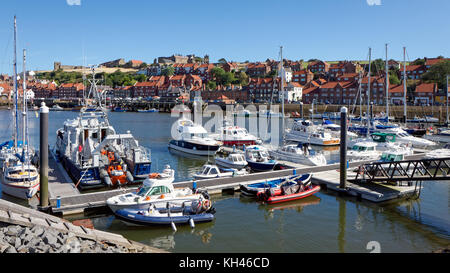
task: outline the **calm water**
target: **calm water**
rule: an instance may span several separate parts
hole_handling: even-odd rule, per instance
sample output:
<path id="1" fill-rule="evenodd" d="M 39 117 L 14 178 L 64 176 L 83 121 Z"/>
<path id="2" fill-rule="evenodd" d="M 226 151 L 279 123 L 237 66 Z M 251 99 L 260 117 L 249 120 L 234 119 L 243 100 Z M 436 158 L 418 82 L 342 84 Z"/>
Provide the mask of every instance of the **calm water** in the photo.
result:
<path id="1" fill-rule="evenodd" d="M 367 243 L 371 241 L 379 241 L 382 252 L 427 252 L 450 245 L 450 191 L 449 182 L 424 182 L 424 188 L 419 199 L 402 201 L 381 205 L 363 202 L 358 202 L 351 198 L 340 197 L 330 192 L 321 191 L 314 196 L 298 201 L 277 205 L 264 205 L 236 194 L 213 197 L 217 211 L 216 220 L 211 223 L 197 225 L 194 230 L 187 226 L 178 226 L 178 230 L 175 234 L 170 228 L 129 227 L 115 219 L 113 215 L 105 215 L 93 218 L 95 228 L 121 234 L 130 239 L 174 252 L 368 252 Z M 120 134 L 130 130 L 141 144 L 152 150 L 152 171 L 161 171 L 166 163 L 176 170 L 176 181 L 190 180 L 193 173 L 200 169 L 205 160 L 180 156 L 168 152 L 167 145 L 170 138 L 170 129 L 176 118 L 171 118 L 169 114 L 157 113 L 112 113 L 109 120 Z M 56 131 L 66 119 L 75 117 L 77 112 L 50 112 L 49 137 L 50 146 L 54 144 Z M 11 116 L 9 111 L 0 111 L 0 143 L 11 135 Z M 39 142 L 39 121 L 32 111 L 30 115 L 30 141 L 36 148 Z M 327 156 L 330 163 L 338 159 L 337 151 L 330 151 Z M 17 201 L 5 195 L 1 198 Z"/>

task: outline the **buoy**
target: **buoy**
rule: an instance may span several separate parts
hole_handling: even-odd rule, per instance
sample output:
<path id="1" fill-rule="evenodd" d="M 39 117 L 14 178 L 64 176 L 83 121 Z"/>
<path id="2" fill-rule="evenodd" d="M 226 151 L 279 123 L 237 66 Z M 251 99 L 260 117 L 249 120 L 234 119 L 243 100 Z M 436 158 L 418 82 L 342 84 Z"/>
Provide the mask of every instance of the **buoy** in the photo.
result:
<path id="1" fill-rule="evenodd" d="M 192 229 L 193 228 L 195 227 L 195 224 L 192 218 L 189 219 L 189 223 Z"/>
<path id="2" fill-rule="evenodd" d="M 175 231 L 176 233 L 177 229 L 175 224 L 172 220 L 171 224 L 173 231 Z"/>

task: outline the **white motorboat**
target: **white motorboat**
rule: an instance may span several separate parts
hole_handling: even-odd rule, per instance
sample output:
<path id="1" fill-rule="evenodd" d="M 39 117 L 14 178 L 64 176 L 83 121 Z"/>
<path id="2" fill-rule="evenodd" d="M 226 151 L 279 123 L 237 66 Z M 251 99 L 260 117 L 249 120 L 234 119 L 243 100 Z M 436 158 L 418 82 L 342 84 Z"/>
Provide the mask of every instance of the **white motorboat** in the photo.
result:
<path id="1" fill-rule="evenodd" d="M 347 157 L 349 161 L 357 161 L 374 160 L 378 160 L 380 157 L 382 153 L 376 149 L 377 145 L 375 142 L 371 141 L 366 141 L 362 142 L 358 142 L 353 145 L 351 150 L 347 151 Z"/>
<path id="2" fill-rule="evenodd" d="M 450 128 L 445 127 L 443 128 L 438 128 L 438 132 L 435 134 L 428 134 L 423 137 L 426 139 L 432 141 L 444 143 L 450 143 Z"/>
<path id="3" fill-rule="evenodd" d="M 231 169 L 219 168 L 217 165 L 213 164 L 205 164 L 200 171 L 194 174 L 193 177 L 198 180 L 203 179 L 219 178 L 226 177 L 230 177 L 247 174 L 249 173 L 244 169 L 239 170 L 235 169 Z"/>
<path id="4" fill-rule="evenodd" d="M 413 147 L 422 148 L 427 148 L 431 146 L 435 146 L 437 144 L 434 142 L 426 139 L 413 136 L 409 134 L 405 131 L 402 129 L 398 127 L 391 127 L 393 128 L 379 129 L 378 130 L 378 131 L 387 133 L 391 133 L 396 135 L 396 142 L 408 144 L 409 142 Z"/>
<path id="5" fill-rule="evenodd" d="M 431 152 L 427 152 L 424 158 L 430 159 L 439 158 L 445 158 L 450 157 L 450 144 L 446 144 L 443 148 L 430 151 Z"/>
<path id="6" fill-rule="evenodd" d="M 167 202 L 174 204 L 178 204 L 181 206 L 183 202 L 197 200 L 206 198 L 207 194 L 194 193 L 190 188 L 174 188 L 173 182 L 174 180 L 174 171 L 171 169 L 166 167 L 163 173 L 150 175 L 137 190 L 135 193 L 128 193 L 119 195 L 109 198 L 106 203 L 114 213 L 117 210 L 126 208 L 129 209 L 148 209 L 152 205 L 158 208 L 164 208 Z"/>
<path id="7" fill-rule="evenodd" d="M 219 129 L 217 134 L 212 134 L 211 137 L 218 141 L 222 142 L 224 146 L 232 147 L 233 146 L 240 147 L 244 145 L 248 146 L 252 145 L 261 144 L 262 140 L 255 136 L 251 134 L 244 128 L 237 126 L 232 126 L 230 121 L 224 120 L 224 125 Z"/>
<path id="8" fill-rule="evenodd" d="M 291 129 L 287 129 L 286 132 L 285 139 L 288 141 L 307 143 L 323 146 L 331 146 L 340 144 L 340 139 L 332 136 L 330 132 L 319 125 L 314 125 L 311 121 L 307 120 L 296 120 L 293 124 Z"/>
<path id="9" fill-rule="evenodd" d="M 310 166 L 325 166 L 327 163 L 326 159 L 323 153 L 318 153 L 311 151 L 307 143 L 299 143 L 297 144 L 291 144 L 285 145 L 276 149 L 269 150 L 269 154 L 274 158 L 278 160 L 282 160 Z"/>
<path id="10" fill-rule="evenodd" d="M 219 153 L 217 155 L 216 153 L 215 162 L 216 164 L 222 167 L 229 168 L 237 169 L 239 170 L 244 168 L 247 167 L 248 163 L 246 160 L 243 152 L 235 151 L 233 151 L 227 155 L 223 155 Z"/>
<path id="11" fill-rule="evenodd" d="M 169 149 L 173 149 L 179 151 L 190 154 L 206 156 L 214 155 L 219 149 L 222 144 L 222 142 L 216 140 L 209 136 L 205 128 L 198 124 L 196 124 L 191 120 L 183 117 L 177 121 L 177 127 L 176 132 L 178 135 L 173 139 L 169 142 Z"/>

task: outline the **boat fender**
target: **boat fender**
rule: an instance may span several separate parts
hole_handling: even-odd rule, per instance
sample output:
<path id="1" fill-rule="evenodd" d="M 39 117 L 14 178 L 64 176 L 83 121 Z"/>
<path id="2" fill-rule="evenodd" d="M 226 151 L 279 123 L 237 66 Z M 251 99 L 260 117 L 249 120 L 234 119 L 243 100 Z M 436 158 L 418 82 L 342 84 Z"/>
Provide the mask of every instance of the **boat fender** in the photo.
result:
<path id="1" fill-rule="evenodd" d="M 146 196 L 145 199 L 147 201 L 151 199 L 149 196 Z"/>
<path id="2" fill-rule="evenodd" d="M 111 178 L 109 176 L 105 176 L 103 179 L 105 184 L 109 186 L 113 186 L 113 184 Z"/>
<path id="3" fill-rule="evenodd" d="M 172 221 L 171 224 L 171 226 L 174 232 L 178 231 L 177 230 L 175 223 Z"/>
<path id="4" fill-rule="evenodd" d="M 189 223 L 191 227 L 191 228 L 195 228 L 195 226 L 194 222 L 192 218 L 189 218 Z"/>
<path id="5" fill-rule="evenodd" d="M 165 197 L 164 193 L 163 195 L 162 193 L 159 198 L 160 199 L 164 199 Z"/>
<path id="6" fill-rule="evenodd" d="M 149 176 L 149 178 L 158 178 L 160 174 L 158 173 L 151 173 Z"/>
<path id="7" fill-rule="evenodd" d="M 129 182 L 134 182 L 134 178 L 132 174 L 130 173 L 132 172 L 127 171 L 126 173 L 126 177 Z"/>

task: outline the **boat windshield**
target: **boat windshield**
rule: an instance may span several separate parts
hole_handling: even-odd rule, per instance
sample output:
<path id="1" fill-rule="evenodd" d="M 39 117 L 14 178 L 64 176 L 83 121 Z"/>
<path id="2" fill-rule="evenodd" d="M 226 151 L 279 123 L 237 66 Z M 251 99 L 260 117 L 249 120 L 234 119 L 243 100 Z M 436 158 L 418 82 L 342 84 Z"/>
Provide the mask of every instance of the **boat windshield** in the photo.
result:
<path id="1" fill-rule="evenodd" d="M 206 174 L 204 175 L 208 174 L 208 173 L 210 169 L 210 167 L 204 167 L 202 173 L 202 174 Z"/>
<path id="2" fill-rule="evenodd" d="M 143 197 L 147 195 L 147 193 L 151 187 L 147 186 L 143 186 L 145 185 L 142 186 L 139 188 L 137 193 L 136 194 Z"/>
<path id="3" fill-rule="evenodd" d="M 367 150 L 366 147 L 362 146 L 354 145 L 356 146 L 353 146 L 352 150 L 357 151 L 366 151 Z"/>

